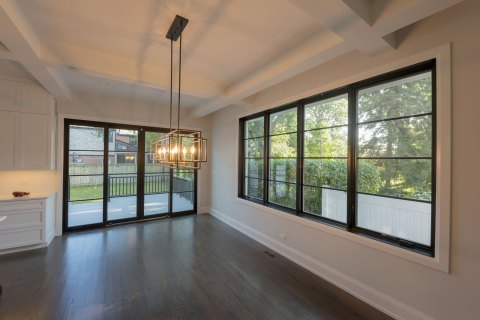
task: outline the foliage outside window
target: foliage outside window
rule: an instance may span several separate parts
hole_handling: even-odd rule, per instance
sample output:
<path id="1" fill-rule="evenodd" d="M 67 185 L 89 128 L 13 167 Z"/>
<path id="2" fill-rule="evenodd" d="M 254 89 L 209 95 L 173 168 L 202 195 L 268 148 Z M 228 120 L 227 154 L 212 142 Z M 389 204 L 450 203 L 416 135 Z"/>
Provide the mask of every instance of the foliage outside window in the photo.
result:
<path id="1" fill-rule="evenodd" d="M 244 139 L 245 151 L 244 165 L 245 175 L 245 196 L 260 200 L 263 200 L 263 189 L 264 181 L 263 176 L 264 166 L 264 162 L 263 158 L 264 154 L 264 121 L 263 117 L 246 121 L 244 129 L 245 133 L 245 141 Z"/>
<path id="2" fill-rule="evenodd" d="M 434 130 L 435 114 L 434 94 L 435 64 L 434 60 L 363 81 L 313 97 L 298 101 L 290 106 L 271 110 L 241 120 L 242 128 L 242 160 L 240 196 L 268 205 L 273 204 L 297 215 L 342 227 L 347 231 L 362 234 L 427 254 L 433 255 L 434 209 L 435 160 L 434 155 L 435 134 Z"/>
<path id="3" fill-rule="evenodd" d="M 296 208 L 296 190 L 297 152 L 297 109 L 294 108 L 274 113 L 269 116 L 270 121 L 269 126 L 270 130 L 269 141 L 269 188 L 268 199 L 270 203 L 279 205 L 294 209 Z"/>

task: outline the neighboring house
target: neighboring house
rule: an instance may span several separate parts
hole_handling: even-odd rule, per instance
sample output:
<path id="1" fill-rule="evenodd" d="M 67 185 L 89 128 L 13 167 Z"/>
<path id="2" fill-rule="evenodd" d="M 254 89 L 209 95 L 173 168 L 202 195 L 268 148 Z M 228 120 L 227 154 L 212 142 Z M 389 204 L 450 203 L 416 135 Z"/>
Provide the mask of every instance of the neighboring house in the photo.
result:
<path id="1" fill-rule="evenodd" d="M 69 153 L 70 162 L 76 164 L 86 164 L 91 165 L 103 163 L 103 149 L 103 136 L 102 131 L 95 128 L 79 126 L 72 126 L 70 130 L 70 155 Z M 138 144 L 138 137 L 129 130 L 114 129 L 109 132 L 109 163 L 113 164 L 136 163 L 136 156 Z"/>

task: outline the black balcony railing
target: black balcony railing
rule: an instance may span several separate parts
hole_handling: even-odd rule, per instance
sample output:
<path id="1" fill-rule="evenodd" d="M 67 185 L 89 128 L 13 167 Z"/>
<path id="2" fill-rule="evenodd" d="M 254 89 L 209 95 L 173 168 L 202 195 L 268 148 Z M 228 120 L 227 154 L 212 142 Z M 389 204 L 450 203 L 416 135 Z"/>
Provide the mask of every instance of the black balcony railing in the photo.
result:
<path id="1" fill-rule="evenodd" d="M 119 197 L 133 196 L 137 194 L 137 175 L 129 175 L 121 176 L 113 175 L 108 177 L 108 189 L 109 191 L 108 198 Z M 161 174 L 146 174 L 144 180 L 145 181 L 144 190 L 145 195 L 150 195 L 154 194 L 167 193 L 169 192 L 169 173 L 163 173 Z M 185 178 L 174 176 L 173 179 L 173 191 L 186 200 L 193 201 L 193 181 Z"/>
<path id="2" fill-rule="evenodd" d="M 109 175 L 107 182 L 108 183 L 107 188 L 108 192 L 107 199 L 119 197 L 137 196 L 137 175 L 126 175 Z M 144 178 L 144 194 L 149 195 L 167 193 L 169 192 L 169 173 L 151 174 L 147 173 Z M 174 176 L 173 179 L 173 192 L 177 194 L 182 198 L 187 200 L 193 202 L 194 188 L 193 180 Z M 94 176 L 90 177 L 84 177 L 84 179 L 77 187 L 92 185 L 101 185 L 101 176 Z M 69 179 L 69 191 L 70 187 L 76 187 L 70 181 L 71 176 Z M 69 201 L 71 201 L 69 192 Z"/>

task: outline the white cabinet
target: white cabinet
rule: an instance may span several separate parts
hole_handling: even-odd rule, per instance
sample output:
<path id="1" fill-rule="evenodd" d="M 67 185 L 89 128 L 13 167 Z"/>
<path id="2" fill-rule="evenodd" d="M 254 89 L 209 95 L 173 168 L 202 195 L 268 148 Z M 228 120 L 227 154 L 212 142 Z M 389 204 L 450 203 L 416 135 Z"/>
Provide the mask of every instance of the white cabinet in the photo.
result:
<path id="1" fill-rule="evenodd" d="M 53 240 L 54 236 L 55 223 L 54 214 L 55 195 L 44 197 L 0 200 L 0 254 L 16 251 L 24 250 L 48 246 L 49 243 Z"/>
<path id="2" fill-rule="evenodd" d="M 0 110 L 13 111 L 18 111 L 17 108 L 17 82 L 5 80 L 0 79 Z"/>
<path id="3" fill-rule="evenodd" d="M 9 111 L 0 111 L 0 170 L 10 169 L 15 166 L 15 153 L 17 118 L 18 113 Z"/>
<path id="4" fill-rule="evenodd" d="M 53 97 L 46 91 L 42 88 L 36 85 L 4 80 L 0 80 L 0 170 L 18 170 L 27 169 L 42 170 L 55 168 L 55 105 Z"/>
<path id="5" fill-rule="evenodd" d="M 19 168 L 26 169 L 50 169 L 51 167 L 50 149 L 53 145 L 50 141 L 50 117 L 47 115 L 35 114 L 21 113 L 19 117 L 17 128 L 17 135 L 18 139 L 17 148 L 17 155 L 18 159 L 17 164 Z"/>
<path id="6" fill-rule="evenodd" d="M 18 107 L 18 111 L 28 113 L 49 114 L 49 106 L 52 98 L 51 95 L 42 88 L 36 85 L 28 84 L 22 84 L 17 87 L 18 93 L 17 101 Z"/>

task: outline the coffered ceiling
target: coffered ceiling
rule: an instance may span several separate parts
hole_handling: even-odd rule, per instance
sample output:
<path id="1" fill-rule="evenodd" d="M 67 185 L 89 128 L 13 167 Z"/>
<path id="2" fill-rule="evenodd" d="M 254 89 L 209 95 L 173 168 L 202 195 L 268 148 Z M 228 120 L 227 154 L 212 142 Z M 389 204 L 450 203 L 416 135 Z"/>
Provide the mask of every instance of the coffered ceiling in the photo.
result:
<path id="1" fill-rule="evenodd" d="M 170 50 L 165 34 L 176 13 L 191 20 L 183 33 L 183 53 L 182 92 L 186 108 L 190 107 L 194 115 L 203 116 L 232 104 L 241 104 L 243 100 L 271 86 L 353 50 L 358 50 L 364 54 L 373 56 L 385 50 L 396 50 L 395 31 L 457 3 L 462 0 L 135 0 L 16 0 L 0 0 L 0 58 L 13 61 L 14 68 L 4 61 L 0 64 L 0 73 L 18 70 L 28 73 L 59 99 L 69 99 L 72 91 L 103 92 L 121 95 L 135 94 L 138 99 L 156 100 L 160 103 L 168 103 Z"/>

